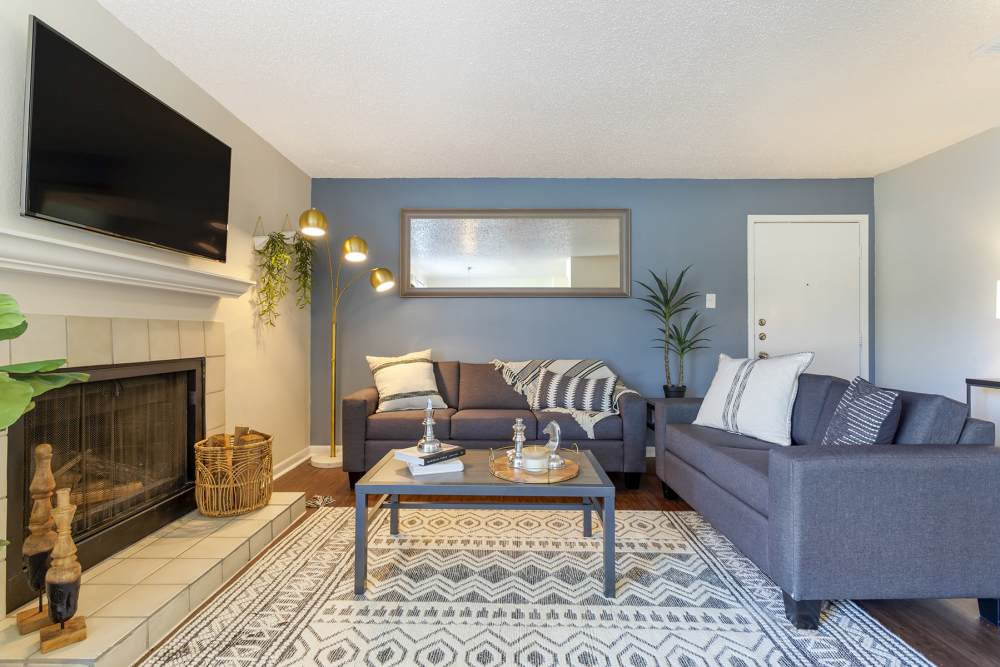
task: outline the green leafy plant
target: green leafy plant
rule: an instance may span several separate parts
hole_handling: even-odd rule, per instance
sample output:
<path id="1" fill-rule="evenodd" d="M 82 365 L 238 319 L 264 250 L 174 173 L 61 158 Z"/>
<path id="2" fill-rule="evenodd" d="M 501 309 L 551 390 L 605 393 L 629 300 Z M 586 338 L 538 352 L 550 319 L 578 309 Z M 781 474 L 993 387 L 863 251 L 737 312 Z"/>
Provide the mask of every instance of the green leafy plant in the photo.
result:
<path id="1" fill-rule="evenodd" d="M 287 271 L 292 258 L 283 234 L 277 231 L 268 234 L 262 247 L 255 251 L 258 257 L 258 269 L 259 273 L 256 291 L 256 298 L 258 315 L 261 321 L 269 326 L 275 326 L 279 315 L 279 303 L 288 291 L 288 278 Z"/>
<path id="2" fill-rule="evenodd" d="M 292 252 L 294 259 L 293 271 L 296 284 L 296 301 L 299 308 L 303 308 L 311 303 L 313 252 L 313 246 L 302 234 L 296 233 L 292 246 Z"/>
<path id="3" fill-rule="evenodd" d="M 704 336 L 705 332 L 712 328 L 711 325 L 695 329 L 699 314 L 693 311 L 682 327 L 675 323 L 670 324 L 669 328 L 668 345 L 669 351 L 676 353 L 678 360 L 678 386 L 685 386 L 685 357 L 693 351 L 708 348 L 706 344 L 710 339 Z"/>
<path id="4" fill-rule="evenodd" d="M 313 247 L 305 237 L 297 232 L 275 231 L 266 236 L 260 248 L 255 250 L 257 256 L 258 278 L 256 293 L 256 303 L 258 316 L 263 324 L 274 327 L 280 314 L 279 304 L 289 291 L 289 271 L 295 282 L 296 305 L 301 309 L 311 304 L 313 253 Z"/>
<path id="5" fill-rule="evenodd" d="M 60 388 L 75 382 L 86 382 L 89 378 L 88 374 L 75 372 L 52 373 L 65 364 L 65 359 L 48 360 L 28 362 L 0 366 L 0 430 L 5 429 L 13 424 L 24 414 L 32 410 L 35 406 L 34 399 L 51 390 Z M 28 321 L 21 312 L 15 299 L 8 294 L 0 294 L 0 341 L 13 340 L 24 334 L 28 327 Z M 4 540 L 0 540 L 0 547 L 8 543 Z"/>
<path id="6" fill-rule="evenodd" d="M 35 408 L 34 399 L 47 392 L 75 382 L 85 382 L 90 377 L 86 374 L 74 372 L 52 373 L 66 363 L 65 359 L 48 360 L 28 362 L 0 366 L 0 429 L 5 429 L 14 423 L 24 414 Z M 0 341 L 15 339 L 24 333 L 28 327 L 27 319 L 20 311 L 16 300 L 5 294 L 0 294 Z"/>
<path id="7" fill-rule="evenodd" d="M 663 350 L 663 373 L 668 387 L 680 387 L 684 385 L 684 356 L 696 349 L 701 349 L 701 344 L 709 341 L 701 335 L 709 328 L 695 331 L 695 320 L 689 319 L 684 328 L 680 328 L 670 322 L 677 316 L 691 309 L 691 302 L 700 296 L 698 292 L 683 292 L 684 280 L 691 267 L 687 266 L 671 281 L 669 273 L 664 272 L 662 279 L 651 270 L 649 274 L 653 279 L 652 284 L 636 280 L 638 284 L 645 288 L 647 295 L 636 297 L 648 306 L 645 311 L 654 316 L 659 324 L 660 337 L 652 339 L 657 343 L 655 347 Z M 670 352 L 678 354 L 679 375 L 675 386 L 670 370 Z M 677 342 L 678 335 L 682 343 Z"/>

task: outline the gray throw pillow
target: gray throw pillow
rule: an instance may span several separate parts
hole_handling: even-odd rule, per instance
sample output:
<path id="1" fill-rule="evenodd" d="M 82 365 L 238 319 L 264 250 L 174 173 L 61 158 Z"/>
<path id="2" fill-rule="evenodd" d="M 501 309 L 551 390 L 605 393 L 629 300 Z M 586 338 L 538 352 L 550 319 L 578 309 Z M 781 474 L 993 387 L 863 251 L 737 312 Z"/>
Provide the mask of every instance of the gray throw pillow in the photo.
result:
<path id="1" fill-rule="evenodd" d="M 822 445 L 859 445 L 892 444 L 900 418 L 902 402 L 898 392 L 880 388 L 856 376 L 844 393 L 839 402 L 821 442 Z"/>

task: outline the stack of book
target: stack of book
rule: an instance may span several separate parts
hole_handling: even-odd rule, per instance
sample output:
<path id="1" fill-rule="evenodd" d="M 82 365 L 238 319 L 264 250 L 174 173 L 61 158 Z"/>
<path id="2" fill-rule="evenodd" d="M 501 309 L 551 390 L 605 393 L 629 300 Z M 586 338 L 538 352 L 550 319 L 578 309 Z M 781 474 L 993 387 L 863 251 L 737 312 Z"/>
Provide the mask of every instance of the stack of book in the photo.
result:
<path id="1" fill-rule="evenodd" d="M 465 454 L 465 448 L 457 445 L 442 443 L 439 451 L 431 453 L 422 453 L 416 446 L 395 451 L 394 458 L 406 462 L 413 476 L 423 475 L 456 472 L 462 471 L 465 467 L 459 458 Z"/>

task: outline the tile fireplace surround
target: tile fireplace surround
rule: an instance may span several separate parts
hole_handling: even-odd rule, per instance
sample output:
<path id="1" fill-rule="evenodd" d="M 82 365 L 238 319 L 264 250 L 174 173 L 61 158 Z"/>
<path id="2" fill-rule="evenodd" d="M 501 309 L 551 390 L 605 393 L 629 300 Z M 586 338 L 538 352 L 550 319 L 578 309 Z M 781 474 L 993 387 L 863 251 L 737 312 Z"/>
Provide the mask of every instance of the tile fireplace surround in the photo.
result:
<path id="1" fill-rule="evenodd" d="M 29 328 L 23 336 L 13 341 L 0 341 L 0 364 L 15 363 L 39 359 L 66 358 L 68 367 L 91 367 L 178 359 L 205 358 L 204 396 L 205 435 L 222 432 L 226 426 L 225 403 L 225 330 L 222 322 L 86 317 L 28 314 Z M 8 495 L 8 445 L 6 432 L 0 430 L 0 526 L 7 527 Z M 7 554 L 5 549 L 0 549 L 0 581 L 6 581 Z M 0 609 L 6 610 L 5 587 L 0 586 Z M 103 563 L 84 572 L 84 581 L 100 567 Z M 9 628 L 4 628 L 1 644 L 7 643 Z M 89 604 L 83 595 L 80 603 L 85 607 Z"/>

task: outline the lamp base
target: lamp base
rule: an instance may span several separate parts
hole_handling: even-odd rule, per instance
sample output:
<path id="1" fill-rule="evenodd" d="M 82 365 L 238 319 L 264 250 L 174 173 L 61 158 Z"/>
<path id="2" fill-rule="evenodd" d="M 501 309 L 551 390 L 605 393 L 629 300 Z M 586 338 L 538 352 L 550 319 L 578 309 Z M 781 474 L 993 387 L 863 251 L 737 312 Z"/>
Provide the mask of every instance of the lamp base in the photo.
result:
<path id="1" fill-rule="evenodd" d="M 320 468 L 342 468 L 342 456 L 333 457 L 326 455 L 315 455 L 310 458 L 310 463 L 313 467 Z"/>

